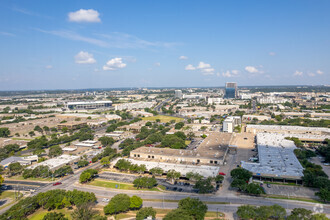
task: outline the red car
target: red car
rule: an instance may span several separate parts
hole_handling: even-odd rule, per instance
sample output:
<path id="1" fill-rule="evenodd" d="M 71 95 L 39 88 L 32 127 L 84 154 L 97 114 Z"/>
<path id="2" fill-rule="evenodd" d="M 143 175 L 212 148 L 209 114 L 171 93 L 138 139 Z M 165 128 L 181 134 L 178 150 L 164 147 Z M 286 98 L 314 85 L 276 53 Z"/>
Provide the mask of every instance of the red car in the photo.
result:
<path id="1" fill-rule="evenodd" d="M 59 182 L 55 182 L 57 183 L 53 183 L 53 186 L 61 185 L 63 183 Z"/>
<path id="2" fill-rule="evenodd" d="M 225 176 L 226 174 L 222 172 L 219 172 L 219 175 Z"/>

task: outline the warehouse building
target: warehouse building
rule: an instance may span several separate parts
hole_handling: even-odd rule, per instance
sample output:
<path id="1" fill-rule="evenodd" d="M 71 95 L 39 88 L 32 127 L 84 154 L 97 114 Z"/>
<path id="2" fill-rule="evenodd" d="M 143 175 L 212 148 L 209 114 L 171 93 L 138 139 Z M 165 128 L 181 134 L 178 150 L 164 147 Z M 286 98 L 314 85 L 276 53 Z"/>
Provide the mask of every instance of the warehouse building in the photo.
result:
<path id="1" fill-rule="evenodd" d="M 179 164 L 196 165 L 210 165 L 216 166 L 223 165 L 228 151 L 228 147 L 231 136 L 231 134 L 221 133 L 212 133 L 196 148 L 192 150 L 180 149 L 159 148 L 151 147 L 141 147 L 130 152 L 130 157 L 137 160 L 149 161 L 169 163 Z"/>
<path id="2" fill-rule="evenodd" d="M 286 135 L 282 134 L 258 133 L 256 137 L 257 142 L 258 158 L 257 162 L 248 162 L 242 161 L 241 164 L 242 168 L 246 169 L 253 173 L 253 177 L 261 180 L 263 179 L 272 181 L 277 180 L 281 180 L 285 181 L 287 180 L 300 181 L 303 174 L 303 168 L 299 161 L 295 155 L 293 150 L 297 149 L 293 141 L 285 139 Z"/>
<path id="3" fill-rule="evenodd" d="M 71 164 L 80 160 L 80 158 L 79 156 L 67 155 L 63 154 L 63 155 L 50 159 L 47 160 L 37 164 L 27 167 L 27 169 L 33 169 L 39 166 L 46 166 L 51 170 L 53 171 L 63 166 Z"/>
<path id="4" fill-rule="evenodd" d="M 71 110 L 91 109 L 110 108 L 112 105 L 112 101 L 90 101 L 88 102 L 68 102 L 66 105 L 67 108 Z"/>

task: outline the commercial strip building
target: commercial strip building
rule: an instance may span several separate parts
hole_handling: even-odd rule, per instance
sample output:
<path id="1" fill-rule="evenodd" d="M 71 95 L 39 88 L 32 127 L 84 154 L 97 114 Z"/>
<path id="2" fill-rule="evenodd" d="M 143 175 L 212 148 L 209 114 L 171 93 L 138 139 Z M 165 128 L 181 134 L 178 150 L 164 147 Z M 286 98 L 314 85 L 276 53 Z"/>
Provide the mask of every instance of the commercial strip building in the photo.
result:
<path id="1" fill-rule="evenodd" d="M 71 110 L 89 109 L 95 109 L 106 108 L 110 108 L 112 105 L 112 101 L 90 101 L 88 102 L 68 102 L 66 105 L 67 108 Z"/>
<path id="2" fill-rule="evenodd" d="M 73 130 L 81 128 L 88 125 L 87 124 L 86 122 L 82 122 L 72 121 L 73 122 L 69 122 L 58 124 L 57 127 L 58 129 L 62 129 L 66 127 L 67 128 L 71 130 Z"/>
<path id="3" fill-rule="evenodd" d="M 242 168 L 246 169 L 253 173 L 254 178 L 270 180 L 272 181 L 275 180 L 293 180 L 297 182 L 300 180 L 303 175 L 303 168 L 293 152 L 296 147 L 293 141 L 287 140 L 285 139 L 286 135 L 282 134 L 258 133 L 256 137 L 258 154 L 258 162 L 248 162 L 242 161 L 241 164 Z"/>
<path id="4" fill-rule="evenodd" d="M 131 110 L 138 109 L 151 108 L 157 103 L 155 102 L 134 102 L 130 103 L 117 104 L 113 107 L 115 107 L 115 110 Z"/>
<path id="5" fill-rule="evenodd" d="M 142 164 L 148 164 L 155 167 L 158 166 L 165 170 L 170 169 L 177 169 L 177 167 L 182 167 L 182 169 L 186 168 L 191 171 L 196 172 L 205 173 L 209 173 L 206 176 L 216 175 L 220 165 L 224 164 L 226 156 L 228 152 L 228 148 L 231 137 L 231 134 L 216 132 L 209 134 L 209 135 L 201 144 L 194 149 L 190 150 L 180 149 L 158 148 L 152 147 L 141 147 L 130 152 L 130 158 L 135 161 L 141 161 Z M 206 169 L 206 172 L 201 170 Z M 183 174 L 186 171 L 182 171 Z M 210 168 L 215 167 L 217 168 Z"/>
<path id="6" fill-rule="evenodd" d="M 223 131 L 225 132 L 232 133 L 234 130 L 236 126 L 240 126 L 241 124 L 241 117 L 239 116 L 230 116 L 226 118 L 223 122 Z"/>
<path id="7" fill-rule="evenodd" d="M 148 170 L 157 167 L 161 168 L 166 172 L 173 169 L 178 172 L 180 172 L 180 174 L 185 176 L 188 172 L 192 172 L 197 173 L 205 177 L 213 177 L 217 175 L 221 169 L 220 166 L 202 165 L 194 165 L 175 163 L 168 163 L 164 162 L 148 161 L 140 160 L 132 158 L 124 158 L 129 161 L 133 164 L 141 165 L 145 165 Z M 123 158 L 118 158 L 111 163 L 115 165 L 118 160 Z"/>
<path id="8" fill-rule="evenodd" d="M 323 142 L 325 139 L 330 137 L 330 129 L 328 128 L 314 127 L 292 126 L 270 125 L 252 125 L 248 124 L 245 129 L 247 133 L 248 132 L 256 134 L 259 133 L 263 133 L 284 134 L 286 138 L 287 137 L 295 137 L 300 139 L 301 141 L 309 143 L 316 143 Z"/>
<path id="9" fill-rule="evenodd" d="M 50 159 L 47 160 L 40 163 L 38 163 L 34 165 L 27 167 L 29 169 L 33 169 L 39 166 L 46 166 L 51 170 L 53 171 L 61 167 L 66 165 L 71 164 L 80 160 L 80 156 L 76 156 L 63 154 L 63 155 Z"/>
<path id="10" fill-rule="evenodd" d="M 38 156 L 36 155 L 31 155 L 33 156 L 22 157 L 12 156 L 1 161 L 0 164 L 2 166 L 5 168 L 7 168 L 11 163 L 15 163 L 17 162 L 21 164 L 22 166 L 31 165 L 32 162 L 38 161 Z"/>

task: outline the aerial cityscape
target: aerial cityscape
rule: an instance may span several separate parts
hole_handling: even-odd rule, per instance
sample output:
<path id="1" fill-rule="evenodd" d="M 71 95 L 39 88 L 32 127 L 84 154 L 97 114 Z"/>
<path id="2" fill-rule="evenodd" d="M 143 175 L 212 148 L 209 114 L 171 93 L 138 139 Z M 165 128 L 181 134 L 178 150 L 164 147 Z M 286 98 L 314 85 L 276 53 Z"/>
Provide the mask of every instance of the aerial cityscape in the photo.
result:
<path id="1" fill-rule="evenodd" d="M 319 0 L 262 1 L 258 0 L 236 1 L 189 1 L 185 0 L 153 1 L 149 0 L 97 1 L 16 1 L 3 0 L 1 6 L 0 47 L 0 220 L 115 220 L 119 219 L 210 220 L 269 220 L 329 220 L 330 213 L 330 2 Z"/>

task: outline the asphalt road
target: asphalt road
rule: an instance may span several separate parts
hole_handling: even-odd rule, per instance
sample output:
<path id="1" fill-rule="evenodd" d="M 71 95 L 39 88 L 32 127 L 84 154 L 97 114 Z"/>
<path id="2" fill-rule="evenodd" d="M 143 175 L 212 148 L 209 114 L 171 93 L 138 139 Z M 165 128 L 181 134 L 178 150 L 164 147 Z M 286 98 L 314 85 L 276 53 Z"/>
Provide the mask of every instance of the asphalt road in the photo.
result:
<path id="1" fill-rule="evenodd" d="M 36 191 L 33 195 L 53 189 L 62 189 L 71 190 L 75 189 L 83 191 L 93 192 L 98 199 L 106 198 L 110 198 L 119 193 L 125 193 L 131 196 L 135 195 L 139 196 L 143 199 L 147 199 L 158 200 L 156 201 L 145 201 L 146 206 L 150 206 L 158 208 L 175 208 L 177 203 L 167 202 L 159 202 L 159 200 L 179 200 L 188 197 L 194 197 L 206 202 L 217 202 L 230 203 L 228 204 L 208 204 L 209 210 L 214 211 L 229 212 L 235 212 L 238 206 L 246 204 L 261 206 L 262 205 L 272 205 L 277 204 L 289 210 L 295 208 L 303 208 L 312 210 L 315 205 L 314 203 L 302 202 L 290 200 L 284 200 L 247 196 L 231 196 L 225 197 L 221 194 L 211 195 L 199 195 L 186 193 L 172 192 L 137 191 L 122 190 L 96 187 L 78 184 L 79 177 L 83 169 L 78 171 L 73 175 L 68 176 L 62 179 L 62 185 L 53 186 L 51 183 L 38 187 Z M 324 214 L 330 214 L 330 205 L 323 205 Z M 96 168 L 101 165 L 100 163 L 96 163 L 89 166 L 85 169 Z M 26 184 L 29 181 L 20 181 Z M 4 212 L 4 210 L 0 210 L 0 214 Z M 31 181 L 31 185 L 36 183 Z"/>

